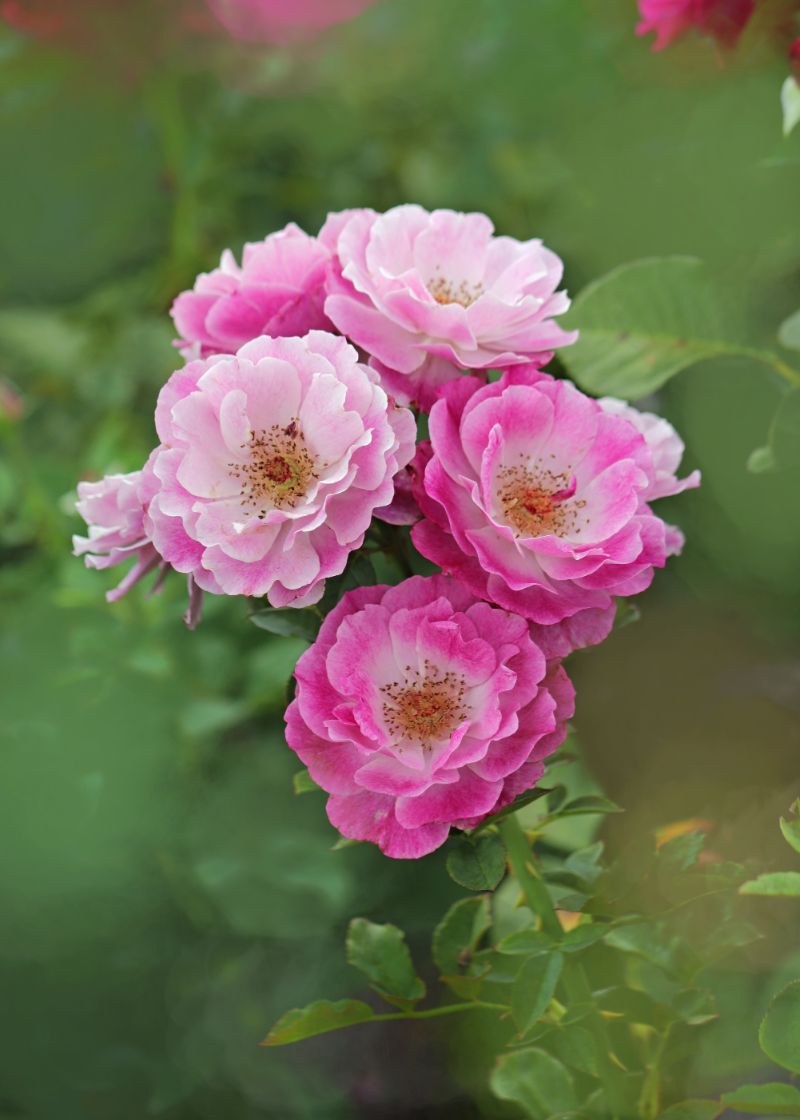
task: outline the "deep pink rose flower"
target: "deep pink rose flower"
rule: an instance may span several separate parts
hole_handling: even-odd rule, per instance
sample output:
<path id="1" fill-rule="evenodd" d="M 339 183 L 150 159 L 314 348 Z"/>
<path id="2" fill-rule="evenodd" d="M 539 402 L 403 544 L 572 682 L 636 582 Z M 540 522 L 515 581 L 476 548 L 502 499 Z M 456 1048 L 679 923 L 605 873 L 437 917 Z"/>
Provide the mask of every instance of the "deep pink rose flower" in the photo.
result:
<path id="1" fill-rule="evenodd" d="M 286 228 L 267 237 L 263 242 L 245 244 L 240 268 L 230 250 L 223 252 L 220 267 L 197 278 L 193 289 L 179 294 L 170 312 L 183 341 L 178 346 L 187 354 L 203 357 L 216 353 L 234 353 L 246 343 L 260 336 L 301 336 L 312 330 L 329 330 L 333 327 L 324 312 L 326 270 L 331 260 L 331 252 L 320 240 L 307 234 L 291 222 Z"/>
<path id="2" fill-rule="evenodd" d="M 332 272 L 325 310 L 338 329 L 374 358 L 390 392 L 400 401 L 414 400 L 426 407 L 442 384 L 458 376 L 461 369 L 489 369 L 534 361 L 540 365 L 550 359 L 552 348 L 574 342 L 575 333 L 562 330 L 552 319 L 570 306 L 566 293 L 557 290 L 562 274 L 562 261 L 538 240 L 521 242 L 509 237 L 494 237 L 492 223 L 484 214 L 437 210 L 431 213 L 416 205 L 401 205 L 381 215 L 369 210 L 357 211 L 342 227 L 335 242 L 341 272 Z"/>
<path id="3" fill-rule="evenodd" d="M 657 34 L 652 49 L 661 50 L 692 28 L 715 39 L 722 47 L 733 48 L 755 10 L 754 0 L 638 0 L 641 20 L 636 29 L 636 35 Z"/>
<path id="4" fill-rule="evenodd" d="M 287 741 L 329 796 L 327 810 L 330 821 L 346 837 L 376 843 L 385 854 L 397 858 L 418 858 L 443 845 L 451 826 L 468 829 L 533 786 L 543 773 L 543 760 L 563 742 L 574 705 L 573 686 L 557 661 L 548 664 L 521 617 L 476 600 L 466 588 L 445 576 L 413 577 L 395 587 L 373 586 L 350 591 L 328 615 L 313 646 L 298 660 L 296 697 L 287 710 Z"/>
<path id="5" fill-rule="evenodd" d="M 162 444 L 152 463 L 160 487 L 148 507 L 148 529 L 160 553 L 178 570 L 193 573 L 201 587 L 229 594 L 266 595 L 273 606 L 307 606 L 323 595 L 325 578 L 342 573 L 349 554 L 361 545 L 375 510 L 392 502 L 395 475 L 413 456 L 416 429 L 412 413 L 393 404 L 345 339 L 315 330 L 303 338 L 258 338 L 231 355 L 195 361 L 174 374 L 160 394 L 155 421 Z"/>
<path id="6" fill-rule="evenodd" d="M 470 377 L 446 385 L 430 416 L 430 446 L 422 446 L 415 463 L 418 500 L 425 518 L 412 529 L 413 542 L 422 554 L 464 582 L 474 593 L 548 628 L 559 623 L 559 629 L 542 640 L 552 653 L 561 653 L 602 640 L 613 620 L 613 597 L 637 594 L 651 583 L 654 568 L 663 566 L 668 555 L 679 550 L 682 538 L 652 512 L 646 500 L 664 488 L 648 442 L 632 422 L 607 410 L 566 381 L 558 381 L 533 369 L 508 370 L 498 382 L 485 386 Z"/>
<path id="7" fill-rule="evenodd" d="M 210 7 L 220 21 L 232 35 L 238 38 L 274 42 L 283 42 L 310 32 L 319 31 L 334 24 L 350 20 L 372 4 L 375 0 L 208 0 Z"/>

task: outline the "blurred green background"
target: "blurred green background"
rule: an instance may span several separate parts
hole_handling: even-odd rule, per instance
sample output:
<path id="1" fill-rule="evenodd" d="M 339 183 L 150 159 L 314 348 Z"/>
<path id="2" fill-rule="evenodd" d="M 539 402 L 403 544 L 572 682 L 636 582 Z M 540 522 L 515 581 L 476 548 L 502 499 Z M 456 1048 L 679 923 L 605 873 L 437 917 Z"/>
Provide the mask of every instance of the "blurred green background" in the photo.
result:
<path id="1" fill-rule="evenodd" d="M 749 329 L 773 346 L 778 323 L 800 305 L 800 135 L 782 140 L 778 99 L 784 64 L 753 31 L 733 59 L 696 40 L 656 56 L 635 36 L 633 0 L 383 0 L 356 20 L 292 48 L 253 47 L 208 37 L 189 43 L 146 21 L 83 54 L 0 31 L 0 548 L 2 735 L 0 766 L 0 1116 L 55 1120 L 456 1117 L 511 1116 L 482 1089 L 493 1040 L 466 1024 L 389 1024 L 267 1053 L 256 1045 L 278 1013 L 320 995 L 355 994 L 360 982 L 342 961 L 342 930 L 353 913 L 404 925 L 421 964 L 431 926 L 457 892 L 435 855 L 412 866 L 390 862 L 364 845 L 336 852 L 319 795 L 293 798 L 290 776 L 299 766 L 281 740 L 285 682 L 302 645 L 254 630 L 241 601 L 211 601 L 199 631 L 184 631 L 181 580 L 150 601 L 137 591 L 112 608 L 102 598 L 111 581 L 70 556 L 75 480 L 140 466 L 154 441 L 152 413 L 155 394 L 177 362 L 167 310 L 173 296 L 220 256 L 293 220 L 314 233 L 328 210 L 409 202 L 488 211 L 501 233 L 541 237 L 564 258 L 571 292 L 619 263 L 656 254 L 698 255 L 740 300 Z M 702 467 L 704 488 L 680 497 L 668 512 L 687 532 L 688 548 L 641 600 L 642 621 L 574 659 L 580 741 L 591 773 L 628 812 L 606 834 L 611 853 L 623 859 L 664 823 L 696 815 L 714 820 L 713 848 L 732 857 L 780 858 L 775 820 L 798 792 L 800 681 L 800 472 L 748 474 L 747 455 L 763 442 L 781 388 L 763 368 L 739 360 L 710 362 L 679 375 L 657 401 L 688 442 L 687 467 Z M 768 901 L 774 936 L 727 986 L 728 1024 L 706 1032 L 686 1094 L 717 1091 L 729 1075 L 758 1074 L 757 1015 L 794 939 Z"/>

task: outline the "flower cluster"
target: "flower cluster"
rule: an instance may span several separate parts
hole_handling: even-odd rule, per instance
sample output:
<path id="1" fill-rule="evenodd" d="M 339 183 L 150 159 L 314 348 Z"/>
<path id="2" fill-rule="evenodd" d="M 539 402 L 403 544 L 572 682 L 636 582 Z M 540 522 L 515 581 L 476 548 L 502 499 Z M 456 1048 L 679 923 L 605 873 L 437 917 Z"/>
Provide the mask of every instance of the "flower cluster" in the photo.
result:
<path id="1" fill-rule="evenodd" d="M 174 301 L 175 342 L 185 362 L 161 389 L 154 416 L 158 442 L 141 471 L 80 484 L 78 509 L 90 528 L 74 545 L 92 567 L 107 568 L 134 557 L 134 566 L 109 598 L 116 599 L 150 572 L 178 571 L 189 577 L 189 624 L 198 621 L 201 593 L 265 598 L 272 608 L 330 607 L 314 644 L 297 664 L 297 695 L 287 711 L 287 740 L 328 796 L 328 817 L 345 836 L 378 844 L 390 857 L 416 858 L 442 845 L 451 827 L 472 828 L 539 780 L 545 757 L 563 741 L 575 698 L 561 661 L 576 649 L 603 641 L 612 626 L 616 599 L 643 591 L 683 539 L 653 511 L 652 502 L 699 484 L 697 473 L 677 479 L 683 444 L 668 422 L 613 399 L 595 400 L 542 370 L 555 349 L 575 340 L 556 320 L 570 305 L 561 284 L 562 262 L 539 241 L 496 237 L 487 217 L 405 205 L 381 214 L 361 209 L 330 215 L 317 237 L 292 225 L 244 248 L 240 265 L 231 253 Z M 443 573 L 340 593 L 336 580 L 368 537 L 373 551 L 390 539 L 406 559 L 409 544 Z M 428 413 L 428 438 L 418 441 L 415 410 Z"/>

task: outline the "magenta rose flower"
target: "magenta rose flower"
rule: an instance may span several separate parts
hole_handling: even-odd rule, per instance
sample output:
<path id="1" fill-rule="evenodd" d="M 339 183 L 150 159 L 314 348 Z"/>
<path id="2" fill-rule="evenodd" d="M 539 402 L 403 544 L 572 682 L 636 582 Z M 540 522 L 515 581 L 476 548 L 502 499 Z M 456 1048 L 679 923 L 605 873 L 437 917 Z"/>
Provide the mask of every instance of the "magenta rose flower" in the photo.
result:
<path id="1" fill-rule="evenodd" d="M 311 330 L 332 330 L 331 324 L 324 312 L 326 270 L 331 260 L 331 252 L 320 240 L 307 234 L 291 222 L 286 228 L 267 237 L 263 242 L 245 244 L 240 268 L 230 250 L 223 252 L 219 269 L 198 276 L 193 289 L 179 294 L 170 311 L 182 341 L 177 344 L 184 353 L 203 358 L 214 353 L 234 353 L 252 339 L 262 336 L 303 336 Z"/>
<path id="2" fill-rule="evenodd" d="M 421 448 L 416 462 L 417 498 L 425 518 L 411 530 L 419 552 L 464 582 L 474 593 L 545 627 L 560 626 L 542 641 L 554 653 L 601 641 L 613 620 L 613 598 L 643 591 L 670 554 L 679 550 L 682 538 L 653 513 L 646 501 L 663 486 L 648 442 L 632 422 L 609 411 L 566 381 L 558 381 L 534 369 L 508 370 L 498 382 L 486 386 L 469 377 L 447 385 L 430 415 L 430 446 Z"/>
<path id="3" fill-rule="evenodd" d="M 196 361 L 174 374 L 159 396 L 155 422 L 162 445 L 153 458 L 153 471 L 160 485 L 148 508 L 148 527 L 157 551 L 178 570 L 193 573 L 202 588 L 209 578 L 222 593 L 267 597 L 274 607 L 307 606 L 322 597 L 326 578 L 342 573 L 349 554 L 361 545 L 375 510 L 393 501 L 394 477 L 412 458 L 416 431 L 412 413 L 393 404 L 352 347 L 339 337 L 315 330 L 303 338 L 258 338 L 235 354 Z"/>
<path id="4" fill-rule="evenodd" d="M 396 587 L 374 586 L 350 591 L 328 615 L 313 646 L 300 659 L 296 669 L 297 693 L 286 714 L 288 742 L 329 797 L 326 810 L 332 823 L 344 836 L 377 844 L 385 854 L 397 858 L 419 858 L 444 844 L 451 826 L 469 829 L 534 785 L 544 772 L 543 761 L 563 741 L 574 706 L 574 689 L 560 664 L 548 661 L 530 636 L 525 619 L 477 600 L 460 583 L 443 576 L 410 578 Z"/>
<path id="5" fill-rule="evenodd" d="M 637 36 L 655 33 L 654 50 L 662 50 L 690 29 L 694 29 L 715 39 L 722 46 L 730 48 L 734 47 L 754 11 L 754 0 L 638 0 L 641 20 L 636 29 Z"/>
<path id="6" fill-rule="evenodd" d="M 447 210 L 427 211 L 416 205 L 402 205 L 381 215 L 367 209 L 355 213 L 342 226 L 335 241 L 339 268 L 332 271 L 325 310 L 338 329 L 369 354 L 394 375 L 389 389 L 397 399 L 425 402 L 426 387 L 433 392 L 463 369 L 484 369 L 549 360 L 553 348 L 571 343 L 577 336 L 560 328 L 553 320 L 570 306 L 566 293 L 557 290 L 563 272 L 561 260 L 538 240 L 521 242 L 509 237 L 494 237 L 490 218 L 478 213 L 463 214 Z"/>
<path id="7" fill-rule="evenodd" d="M 375 0 L 208 0 L 211 9 L 231 34 L 238 38 L 275 42 L 284 42 L 305 33 L 319 31 L 334 24 L 350 20 L 372 4 Z"/>

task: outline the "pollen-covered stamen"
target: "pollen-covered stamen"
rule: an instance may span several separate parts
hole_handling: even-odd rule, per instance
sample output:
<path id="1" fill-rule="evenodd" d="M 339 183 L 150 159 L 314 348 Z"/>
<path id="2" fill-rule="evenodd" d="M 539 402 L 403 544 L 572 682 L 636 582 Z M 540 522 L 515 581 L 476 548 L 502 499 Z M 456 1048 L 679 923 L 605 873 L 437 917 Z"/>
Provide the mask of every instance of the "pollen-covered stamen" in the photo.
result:
<path id="1" fill-rule="evenodd" d="M 423 672 L 405 666 L 405 680 L 382 686 L 380 690 L 384 697 L 383 716 L 386 727 L 392 737 L 420 743 L 423 748 L 429 748 L 433 743 L 447 738 L 458 724 L 468 718 L 469 713 L 464 701 L 466 686 L 464 677 L 451 671 L 444 673 L 426 660 Z"/>
<path id="2" fill-rule="evenodd" d="M 533 537 L 545 534 L 565 535 L 581 534 L 581 512 L 585 506 L 584 499 L 575 499 L 577 484 L 570 465 L 558 472 L 539 458 L 535 462 L 502 467 L 498 473 L 498 500 L 507 523 L 515 529 L 520 536 Z"/>
<path id="3" fill-rule="evenodd" d="M 427 285 L 428 290 L 438 304 L 443 305 L 456 303 L 466 308 L 471 306 L 485 291 L 483 283 L 469 284 L 462 280 L 458 284 L 445 278 L 437 265 L 433 276 Z"/>
<path id="4" fill-rule="evenodd" d="M 245 515 L 263 519 L 271 508 L 292 508 L 305 496 L 312 481 L 318 477 L 316 465 L 306 447 L 297 419 L 292 419 L 287 426 L 273 425 L 270 429 L 254 430 L 242 448 L 249 450 L 249 458 L 244 462 L 228 464 L 230 475 L 241 483 L 241 502 L 245 507 Z"/>

